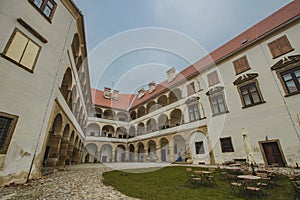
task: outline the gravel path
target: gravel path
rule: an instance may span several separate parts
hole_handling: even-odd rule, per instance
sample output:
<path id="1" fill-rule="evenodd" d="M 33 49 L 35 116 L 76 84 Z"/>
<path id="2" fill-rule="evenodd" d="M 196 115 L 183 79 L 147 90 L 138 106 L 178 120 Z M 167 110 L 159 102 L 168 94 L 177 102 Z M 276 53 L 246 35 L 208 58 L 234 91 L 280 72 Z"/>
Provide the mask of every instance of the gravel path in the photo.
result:
<path id="1" fill-rule="evenodd" d="M 37 200 L 37 199 L 41 200 L 45 199 L 46 200 L 85 200 L 95 199 L 106 200 L 123 200 L 134 199 L 123 194 L 118 191 L 114 190 L 114 188 L 109 186 L 105 186 L 102 181 L 102 173 L 113 169 L 105 165 L 97 164 L 82 164 L 78 165 L 69 167 L 64 171 L 55 171 L 54 173 L 44 177 L 38 180 L 34 180 L 28 183 L 23 185 L 4 187 L 0 188 L 0 200 L 12 200 L 16 199 L 19 200 L 28 199 Z"/>

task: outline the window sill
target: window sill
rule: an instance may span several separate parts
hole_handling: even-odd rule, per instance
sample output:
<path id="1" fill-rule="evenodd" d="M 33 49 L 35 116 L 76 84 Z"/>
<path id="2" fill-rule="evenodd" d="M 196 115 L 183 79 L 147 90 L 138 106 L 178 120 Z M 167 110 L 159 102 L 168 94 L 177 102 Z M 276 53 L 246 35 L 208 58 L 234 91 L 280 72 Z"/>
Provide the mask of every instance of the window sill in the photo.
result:
<path id="1" fill-rule="evenodd" d="M 225 111 L 227 112 L 217 113 L 212 115 L 212 117 L 218 116 L 221 115 L 228 113 L 229 113 L 229 111 Z"/>
<path id="2" fill-rule="evenodd" d="M 266 101 L 262 101 L 262 102 L 257 103 L 245 106 L 242 107 L 242 109 L 248 108 L 251 107 L 262 104 L 266 103 Z"/>
<path id="3" fill-rule="evenodd" d="M 2 57 L 16 65 L 31 73 L 33 73 L 33 70 L 30 69 L 23 65 L 8 57 L 4 54 L 2 53 L 0 53 L 1 57 Z"/>
<path id="4" fill-rule="evenodd" d="M 273 59 L 275 59 L 286 54 L 295 50 L 293 47 L 292 49 L 286 52 L 279 55 L 273 57 Z"/>
<path id="5" fill-rule="evenodd" d="M 300 94 L 300 91 L 298 91 L 293 93 L 287 94 L 283 97 L 288 97 L 293 96 L 299 94 Z"/>

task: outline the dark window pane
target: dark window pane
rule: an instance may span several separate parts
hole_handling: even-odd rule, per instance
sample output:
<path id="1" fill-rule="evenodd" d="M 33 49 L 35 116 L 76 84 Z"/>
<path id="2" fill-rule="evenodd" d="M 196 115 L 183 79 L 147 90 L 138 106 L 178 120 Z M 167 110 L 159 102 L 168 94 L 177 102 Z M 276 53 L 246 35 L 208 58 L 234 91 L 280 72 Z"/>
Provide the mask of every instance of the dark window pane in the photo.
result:
<path id="1" fill-rule="evenodd" d="M 4 145 L 6 140 L 6 138 L 9 132 L 10 127 L 12 123 L 13 119 L 5 117 L 0 117 L 0 147 L 1 149 Z"/>

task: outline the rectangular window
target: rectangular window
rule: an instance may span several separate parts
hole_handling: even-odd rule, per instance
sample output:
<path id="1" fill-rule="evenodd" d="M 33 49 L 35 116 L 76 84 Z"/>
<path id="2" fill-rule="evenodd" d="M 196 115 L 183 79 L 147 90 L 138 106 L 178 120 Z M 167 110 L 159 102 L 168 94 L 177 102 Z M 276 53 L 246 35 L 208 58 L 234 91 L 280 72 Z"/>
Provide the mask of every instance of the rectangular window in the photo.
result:
<path id="1" fill-rule="evenodd" d="M 217 71 L 213 71 L 215 72 L 212 72 L 207 75 L 208 81 L 209 86 L 212 86 L 217 84 L 218 82 L 219 84 L 219 80 L 218 76 Z"/>
<path id="2" fill-rule="evenodd" d="M 4 50 L 3 54 L 0 54 L 4 57 L 25 69 L 31 72 L 32 72 L 37 60 L 41 47 L 38 45 L 28 37 L 17 29 L 15 29 L 7 45 Z"/>
<path id="3" fill-rule="evenodd" d="M 90 136 L 95 136 L 95 132 L 90 132 Z"/>
<path id="4" fill-rule="evenodd" d="M 236 74 L 236 75 L 244 72 L 252 68 L 250 68 L 250 67 L 246 56 L 244 56 L 234 61 L 233 62 L 234 67 Z"/>
<path id="5" fill-rule="evenodd" d="M 213 114 L 214 115 L 222 114 L 227 112 L 227 108 L 226 107 L 223 93 L 218 93 L 220 94 L 216 94 L 212 96 L 210 96 L 210 98 L 211 106 Z"/>
<path id="6" fill-rule="evenodd" d="M 231 137 L 227 137 L 225 138 L 220 138 L 221 148 L 223 153 L 228 152 L 234 152 L 233 146 L 232 143 Z"/>
<path id="7" fill-rule="evenodd" d="M 204 154 L 205 153 L 204 150 L 203 141 L 199 141 L 201 142 L 195 142 L 195 146 L 196 154 Z"/>
<path id="8" fill-rule="evenodd" d="M 4 154 L 6 153 L 15 127 L 18 117 L 4 113 L 1 113 L 0 111 L 0 154 Z"/>
<path id="9" fill-rule="evenodd" d="M 195 121 L 200 119 L 200 115 L 198 105 L 196 104 L 192 104 L 194 105 L 189 105 L 189 111 L 190 121 Z"/>
<path id="10" fill-rule="evenodd" d="M 285 86 L 286 90 L 288 94 L 294 94 L 300 92 L 300 67 L 299 67 L 283 72 L 280 74 Z"/>
<path id="11" fill-rule="evenodd" d="M 254 82 L 240 88 L 240 92 L 242 97 L 243 103 L 245 107 L 258 104 L 263 102 L 257 87 L 256 82 Z"/>
<path id="12" fill-rule="evenodd" d="M 54 12 L 56 8 L 56 4 L 54 0 L 29 0 L 30 3 L 45 17 L 50 21 L 53 18 Z"/>
<path id="13" fill-rule="evenodd" d="M 188 95 L 189 96 L 195 93 L 195 86 L 194 82 L 191 83 L 186 86 L 187 87 L 187 91 Z"/>
<path id="14" fill-rule="evenodd" d="M 287 53 L 293 50 L 293 49 L 287 37 L 285 35 L 281 37 L 272 42 L 268 43 L 268 46 L 271 53 L 273 57 L 274 58 L 278 57 Z"/>

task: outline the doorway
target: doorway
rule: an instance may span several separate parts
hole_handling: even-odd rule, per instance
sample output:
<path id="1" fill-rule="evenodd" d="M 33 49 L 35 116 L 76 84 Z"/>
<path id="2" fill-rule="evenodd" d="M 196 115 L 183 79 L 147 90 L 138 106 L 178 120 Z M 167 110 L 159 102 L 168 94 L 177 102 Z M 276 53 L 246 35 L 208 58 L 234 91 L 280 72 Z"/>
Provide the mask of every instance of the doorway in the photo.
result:
<path id="1" fill-rule="evenodd" d="M 286 162 L 282 151 L 280 143 L 278 139 L 273 140 L 261 141 L 259 143 L 262 151 L 264 160 L 267 165 L 273 165 L 277 166 L 284 167 L 286 166 Z"/>
<path id="2" fill-rule="evenodd" d="M 166 162 L 166 150 L 165 149 L 161 149 L 161 160 L 162 162 Z"/>

